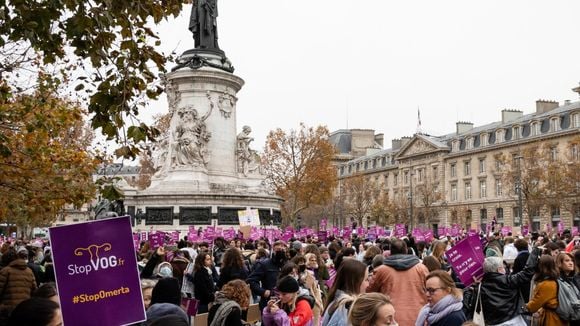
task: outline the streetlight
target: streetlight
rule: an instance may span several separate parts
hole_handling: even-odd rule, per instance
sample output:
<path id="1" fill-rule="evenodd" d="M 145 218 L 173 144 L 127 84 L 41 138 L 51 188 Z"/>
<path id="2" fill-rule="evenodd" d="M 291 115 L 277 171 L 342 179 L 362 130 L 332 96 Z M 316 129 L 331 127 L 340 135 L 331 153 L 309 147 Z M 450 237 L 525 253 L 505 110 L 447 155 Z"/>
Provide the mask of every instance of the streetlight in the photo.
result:
<path id="1" fill-rule="evenodd" d="M 522 225 L 523 212 L 522 195 L 522 185 L 521 178 L 522 180 L 521 171 L 521 162 L 522 156 L 517 156 L 516 158 L 517 160 L 518 176 L 516 184 L 516 189 L 518 196 L 518 225 Z"/>
<path id="2" fill-rule="evenodd" d="M 409 202 L 410 209 L 409 207 L 410 215 L 410 221 L 409 226 L 410 224 L 409 230 L 411 233 L 413 229 L 413 184 L 412 182 L 414 173 L 413 175 L 412 167 L 409 171 L 409 180 L 410 184 L 408 196 Z"/>

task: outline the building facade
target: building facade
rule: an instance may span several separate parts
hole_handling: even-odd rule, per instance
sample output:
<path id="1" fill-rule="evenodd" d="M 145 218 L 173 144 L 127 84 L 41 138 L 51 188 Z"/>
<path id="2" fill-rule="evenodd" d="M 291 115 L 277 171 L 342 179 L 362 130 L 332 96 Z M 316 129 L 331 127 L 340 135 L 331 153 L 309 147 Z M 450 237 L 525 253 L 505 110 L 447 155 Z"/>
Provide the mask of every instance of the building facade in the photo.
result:
<path id="1" fill-rule="evenodd" d="M 501 120 L 485 125 L 476 127 L 470 122 L 457 122 L 455 132 L 440 136 L 420 134 L 393 140 L 391 148 L 380 150 L 368 155 L 363 155 L 337 164 L 339 183 L 336 196 L 348 197 L 343 188 L 350 178 L 361 175 L 371 184 L 376 185 L 382 193 L 387 195 L 392 205 L 408 205 L 397 211 L 392 210 L 396 222 L 433 228 L 457 223 L 468 229 L 483 229 L 494 220 L 500 225 L 517 227 L 530 224 L 531 229 L 556 228 L 560 222 L 567 228 L 574 226 L 580 227 L 580 210 L 577 205 L 560 207 L 556 204 L 542 204 L 531 210 L 522 193 L 522 176 L 510 183 L 505 167 L 508 162 L 505 158 L 520 159 L 522 150 L 531 146 L 548 150 L 537 154 L 546 160 L 559 160 L 566 164 L 578 164 L 578 140 L 580 136 L 580 102 L 566 102 L 562 105 L 556 102 L 540 100 L 536 102 L 536 111 L 528 114 L 515 110 L 501 110 Z M 426 190 L 432 192 L 431 203 L 424 199 Z M 339 218 L 348 219 L 348 212 Z"/>

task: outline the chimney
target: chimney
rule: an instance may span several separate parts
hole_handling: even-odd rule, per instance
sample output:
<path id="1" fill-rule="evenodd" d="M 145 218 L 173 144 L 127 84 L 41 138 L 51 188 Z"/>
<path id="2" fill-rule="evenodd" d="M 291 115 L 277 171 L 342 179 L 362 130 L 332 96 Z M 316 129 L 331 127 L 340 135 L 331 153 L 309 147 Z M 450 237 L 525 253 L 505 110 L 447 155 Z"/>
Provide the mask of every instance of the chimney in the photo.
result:
<path id="1" fill-rule="evenodd" d="M 402 146 L 402 140 L 400 139 L 392 139 L 392 150 L 397 150 L 401 148 Z"/>
<path id="2" fill-rule="evenodd" d="M 564 103 L 564 105 L 570 105 L 572 103 L 571 100 L 565 100 Z"/>
<path id="3" fill-rule="evenodd" d="M 384 139 L 384 134 L 380 133 L 381 134 L 376 134 L 374 137 L 375 143 L 379 145 L 381 149 L 382 147 L 383 149 Z"/>
<path id="4" fill-rule="evenodd" d="M 473 129 L 473 123 L 469 122 L 460 121 L 456 123 L 456 134 L 458 135 Z"/>
<path id="5" fill-rule="evenodd" d="M 404 137 L 402 137 L 401 140 L 401 147 L 405 146 L 411 139 L 413 137 L 406 136 Z"/>
<path id="6" fill-rule="evenodd" d="M 555 101 L 541 100 L 537 100 L 536 103 L 536 113 L 539 114 L 547 112 L 552 110 L 558 107 L 559 103 Z"/>
<path id="7" fill-rule="evenodd" d="M 505 109 L 501 111 L 502 115 L 502 123 L 507 123 L 518 119 L 522 117 L 523 115 L 523 111 L 519 110 L 513 110 Z"/>

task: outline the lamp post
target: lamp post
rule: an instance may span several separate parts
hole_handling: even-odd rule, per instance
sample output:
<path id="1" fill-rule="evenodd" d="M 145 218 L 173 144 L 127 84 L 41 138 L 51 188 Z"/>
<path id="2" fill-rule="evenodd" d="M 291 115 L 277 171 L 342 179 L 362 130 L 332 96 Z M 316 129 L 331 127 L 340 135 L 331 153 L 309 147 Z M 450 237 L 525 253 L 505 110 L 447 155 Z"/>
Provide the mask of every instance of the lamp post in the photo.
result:
<path id="1" fill-rule="evenodd" d="M 516 189 L 518 197 L 518 223 L 520 227 L 522 225 L 523 213 L 523 206 L 522 189 L 522 185 L 521 178 L 522 180 L 521 171 L 521 162 L 522 156 L 517 156 L 516 158 L 517 160 L 518 176 L 516 184 Z"/>
<path id="2" fill-rule="evenodd" d="M 413 181 L 413 176 L 412 167 L 409 171 L 409 191 L 408 195 L 409 203 L 409 216 L 410 214 L 409 221 L 409 228 L 412 233 L 413 227 L 413 184 L 412 179 Z"/>

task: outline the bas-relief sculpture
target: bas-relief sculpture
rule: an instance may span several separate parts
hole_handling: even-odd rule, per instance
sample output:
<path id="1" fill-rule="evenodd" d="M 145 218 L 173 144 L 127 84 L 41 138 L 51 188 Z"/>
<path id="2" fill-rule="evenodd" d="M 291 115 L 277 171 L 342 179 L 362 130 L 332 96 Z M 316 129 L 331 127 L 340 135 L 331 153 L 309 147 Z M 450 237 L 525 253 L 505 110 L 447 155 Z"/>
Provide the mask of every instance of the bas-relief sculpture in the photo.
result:
<path id="1" fill-rule="evenodd" d="M 405 150 L 405 155 L 416 154 L 433 150 L 433 147 L 425 142 L 425 141 L 420 140 L 416 140 L 412 145 L 406 152 Z"/>
<path id="2" fill-rule="evenodd" d="M 186 166 L 201 166 L 205 167 L 209 161 L 209 154 L 207 147 L 211 134 L 207 129 L 205 121 L 211 113 L 213 106 L 210 106 L 210 108 L 204 116 L 200 117 L 198 111 L 191 106 L 178 110 L 178 121 L 173 134 L 173 151 L 171 161 L 171 167 Z"/>

